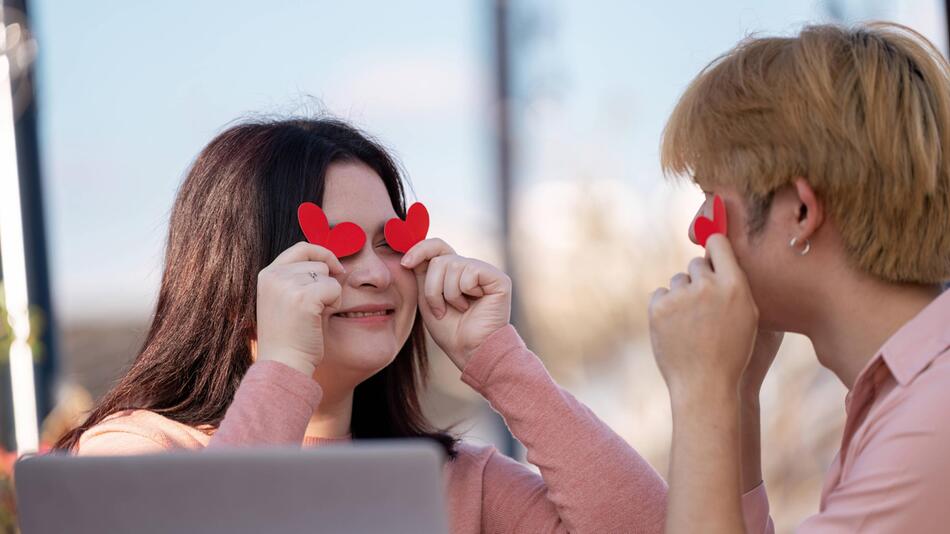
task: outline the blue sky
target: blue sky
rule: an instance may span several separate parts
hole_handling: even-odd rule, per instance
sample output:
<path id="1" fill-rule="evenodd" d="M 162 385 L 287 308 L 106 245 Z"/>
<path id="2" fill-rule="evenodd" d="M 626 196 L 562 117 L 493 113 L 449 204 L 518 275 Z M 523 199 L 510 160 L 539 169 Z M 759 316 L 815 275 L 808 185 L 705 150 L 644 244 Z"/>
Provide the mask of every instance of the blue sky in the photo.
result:
<path id="1" fill-rule="evenodd" d="M 322 108 L 355 122 L 383 140 L 402 159 L 419 197 L 429 204 L 435 226 L 450 238 L 476 244 L 480 228 L 493 229 L 494 203 L 490 92 L 490 35 L 488 3 L 474 0 L 377 2 L 248 1 L 76 2 L 37 0 L 31 4 L 39 48 L 38 82 L 43 166 L 46 181 L 53 281 L 57 308 L 66 320 L 150 311 L 158 282 L 168 214 L 178 185 L 195 154 L 229 122 L 252 113 L 286 114 Z M 804 22 L 827 20 L 828 10 L 822 1 L 728 1 L 718 2 L 521 2 L 516 20 L 519 66 L 518 86 L 519 180 L 523 188 L 544 180 L 571 179 L 609 168 L 616 178 L 644 191 L 657 187 L 657 150 L 660 130 L 679 93 L 701 67 L 750 32 L 791 33 Z M 894 2 L 838 2 L 847 18 L 892 17 L 925 30 L 943 23 L 933 17 L 940 3 L 920 0 Z"/>

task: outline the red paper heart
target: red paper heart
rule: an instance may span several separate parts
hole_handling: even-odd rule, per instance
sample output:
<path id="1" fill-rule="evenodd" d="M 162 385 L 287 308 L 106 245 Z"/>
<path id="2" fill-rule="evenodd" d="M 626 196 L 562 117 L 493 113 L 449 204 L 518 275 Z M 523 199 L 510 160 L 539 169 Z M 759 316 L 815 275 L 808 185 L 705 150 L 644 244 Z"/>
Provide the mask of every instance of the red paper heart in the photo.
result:
<path id="1" fill-rule="evenodd" d="M 717 194 L 714 198 L 713 209 L 713 219 L 711 220 L 704 216 L 699 216 L 694 223 L 694 233 L 697 240 L 701 246 L 705 247 L 708 239 L 711 235 L 718 233 L 723 235 L 727 235 L 727 218 L 725 205 L 721 197 Z"/>
<path id="2" fill-rule="evenodd" d="M 425 239 L 429 228 L 429 213 L 423 204 L 416 202 L 408 210 L 405 222 L 398 218 L 392 218 L 385 224 L 384 233 L 387 242 L 392 249 L 402 253 L 406 252 L 417 243 Z"/>
<path id="3" fill-rule="evenodd" d="M 301 228 L 308 242 L 327 248 L 339 259 L 356 253 L 363 248 L 366 237 L 361 227 L 351 222 L 343 222 L 336 225 L 331 229 L 325 214 L 319 206 L 310 202 L 303 202 L 298 208 L 298 220 Z"/>

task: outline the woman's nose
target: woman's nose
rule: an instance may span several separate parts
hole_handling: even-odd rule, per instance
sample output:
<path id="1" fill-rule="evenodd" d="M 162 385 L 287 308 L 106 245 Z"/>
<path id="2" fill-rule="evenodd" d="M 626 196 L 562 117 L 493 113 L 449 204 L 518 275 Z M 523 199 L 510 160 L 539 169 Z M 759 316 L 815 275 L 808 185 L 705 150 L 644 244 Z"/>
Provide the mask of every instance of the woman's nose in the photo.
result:
<path id="1" fill-rule="evenodd" d="M 377 253 L 375 248 L 371 244 L 367 243 L 363 250 L 351 257 L 345 266 L 349 274 L 347 279 L 348 285 L 355 287 L 371 286 L 380 289 L 386 289 L 392 282 L 392 274 L 389 267 Z"/>

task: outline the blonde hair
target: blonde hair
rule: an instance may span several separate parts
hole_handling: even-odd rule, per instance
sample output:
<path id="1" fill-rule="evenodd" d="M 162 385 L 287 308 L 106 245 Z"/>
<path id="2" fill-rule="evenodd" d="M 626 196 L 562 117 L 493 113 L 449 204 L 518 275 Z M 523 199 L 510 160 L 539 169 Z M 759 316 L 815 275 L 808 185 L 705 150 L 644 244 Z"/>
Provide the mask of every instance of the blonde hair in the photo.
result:
<path id="1" fill-rule="evenodd" d="M 927 39 L 910 28 L 890 23 L 876 23 L 850 28 L 828 25 L 807 26 L 795 37 L 748 38 L 706 67 L 685 91 L 664 129 L 661 152 L 664 173 L 689 176 L 697 182 L 735 187 L 766 212 L 773 191 L 803 176 L 817 193 L 842 236 L 847 255 L 858 268 L 886 280 L 897 282 L 937 283 L 950 277 L 950 65 Z"/>

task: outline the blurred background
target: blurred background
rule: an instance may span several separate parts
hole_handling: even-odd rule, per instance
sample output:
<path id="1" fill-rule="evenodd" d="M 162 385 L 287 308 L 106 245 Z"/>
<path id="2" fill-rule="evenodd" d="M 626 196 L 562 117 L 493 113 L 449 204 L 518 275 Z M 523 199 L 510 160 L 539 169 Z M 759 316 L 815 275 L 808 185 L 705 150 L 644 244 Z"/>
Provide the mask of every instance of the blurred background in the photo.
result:
<path id="1" fill-rule="evenodd" d="M 945 3 L 935 0 L 750 0 L 649 2 L 496 0 L 369 2 L 274 1 L 132 2 L 41 0 L 4 0 L 3 69 L 10 72 L 0 92 L 0 202 L 4 206 L 3 287 L 11 314 L 0 313 L 0 445 L 8 451 L 35 439 L 41 446 L 54 440 L 103 394 L 137 353 L 155 305 L 169 212 L 179 183 L 197 152 L 229 123 L 246 116 L 330 113 L 359 125 L 393 150 L 407 171 L 415 197 L 428 203 L 434 235 L 444 238 L 461 253 L 504 266 L 515 280 L 515 324 L 554 376 L 665 474 L 671 429 L 668 393 L 652 358 L 645 325 L 648 294 L 702 251 L 687 240 L 688 223 L 703 197 L 695 187 L 663 180 L 658 153 L 661 129 L 679 94 L 702 67 L 749 34 L 793 34 L 805 23 L 888 19 L 915 27 L 947 53 Z M 808 340 L 788 335 L 763 395 L 764 471 L 778 532 L 787 532 L 817 507 L 823 473 L 838 445 L 844 414 L 844 387 L 818 364 Z M 471 439 L 492 442 L 517 457 L 522 453 L 480 397 L 459 381 L 459 371 L 436 353 L 426 407 L 437 423 L 460 425 Z M 35 383 L 36 403 L 31 410 L 24 382 Z M 22 221 L 22 245 L 15 231 L 14 214 Z"/>

